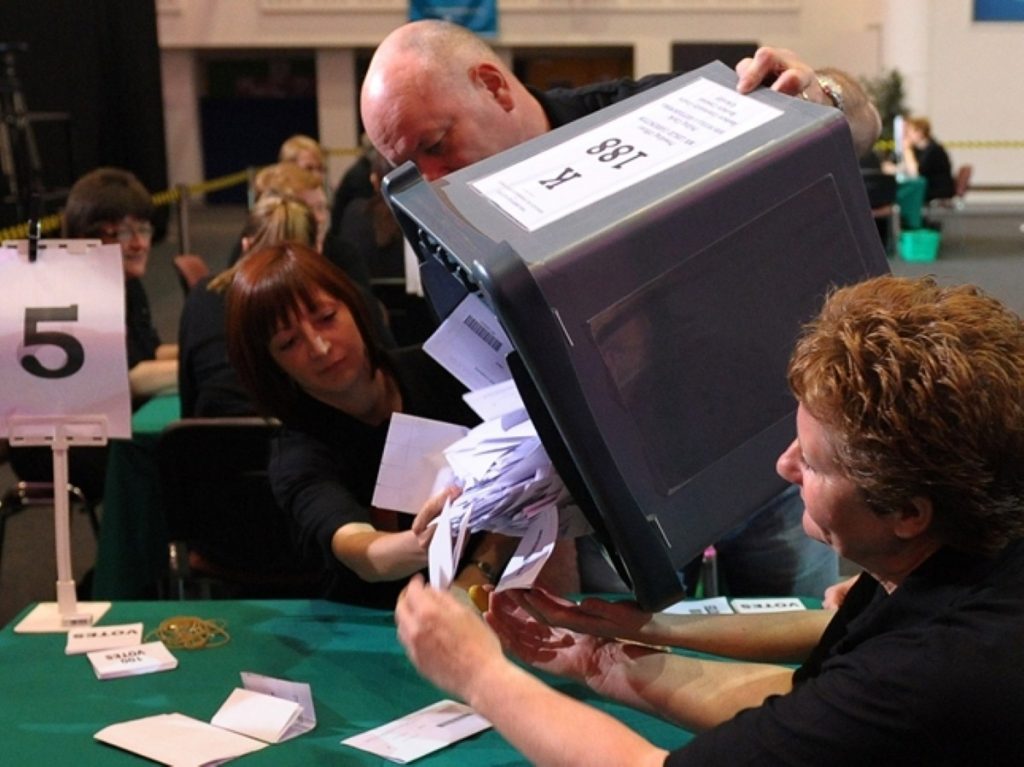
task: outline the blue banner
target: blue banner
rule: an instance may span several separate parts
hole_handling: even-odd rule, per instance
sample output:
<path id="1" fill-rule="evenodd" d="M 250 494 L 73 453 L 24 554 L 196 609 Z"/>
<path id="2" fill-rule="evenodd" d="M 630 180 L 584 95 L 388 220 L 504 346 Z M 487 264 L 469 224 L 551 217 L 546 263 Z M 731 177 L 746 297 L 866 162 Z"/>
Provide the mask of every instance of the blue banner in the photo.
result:
<path id="1" fill-rule="evenodd" d="M 974 0 L 974 21 L 1024 21 L 1024 0 Z"/>
<path id="2" fill-rule="evenodd" d="M 497 32 L 497 0 L 410 0 L 409 13 L 409 20 L 432 19 L 445 20 L 462 26 L 482 36 L 495 36 Z"/>

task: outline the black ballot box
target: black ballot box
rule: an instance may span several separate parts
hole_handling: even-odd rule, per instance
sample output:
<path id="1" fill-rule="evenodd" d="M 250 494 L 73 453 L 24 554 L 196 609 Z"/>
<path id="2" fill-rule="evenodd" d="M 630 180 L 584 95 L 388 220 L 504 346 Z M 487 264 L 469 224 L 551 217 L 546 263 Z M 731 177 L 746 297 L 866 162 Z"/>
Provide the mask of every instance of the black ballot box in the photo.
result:
<path id="1" fill-rule="evenodd" d="M 775 471 L 775 460 L 795 436 L 795 401 L 786 387 L 785 368 L 802 324 L 815 316 L 830 288 L 889 271 L 869 209 L 847 123 L 840 112 L 762 89 L 747 97 L 735 94 L 735 73 L 716 62 L 429 184 L 407 163 L 385 179 L 384 194 L 418 255 L 427 296 L 442 318 L 470 291 L 489 304 L 515 347 L 508 359 L 520 390 L 551 458 L 644 607 L 655 610 L 683 596 L 678 570 L 786 487 Z"/>

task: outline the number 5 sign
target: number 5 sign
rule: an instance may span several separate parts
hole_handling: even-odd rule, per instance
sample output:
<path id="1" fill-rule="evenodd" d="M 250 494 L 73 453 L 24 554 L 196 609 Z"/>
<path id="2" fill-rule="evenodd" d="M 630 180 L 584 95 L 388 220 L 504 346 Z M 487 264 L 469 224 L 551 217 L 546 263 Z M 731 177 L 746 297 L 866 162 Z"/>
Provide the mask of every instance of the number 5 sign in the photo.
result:
<path id="1" fill-rule="evenodd" d="M 102 245 L 95 241 L 50 241 L 39 241 L 36 260 L 30 263 L 26 243 L 4 243 L 0 250 L 0 282 L 4 287 L 4 299 L 0 303 L 0 437 L 10 436 L 15 423 L 20 434 L 31 423 L 49 432 L 56 423 L 65 423 L 72 439 L 79 427 L 83 438 L 95 436 L 96 429 L 87 423 L 106 420 L 105 437 L 131 437 L 125 330 L 124 285 L 120 251 L 117 245 Z"/>

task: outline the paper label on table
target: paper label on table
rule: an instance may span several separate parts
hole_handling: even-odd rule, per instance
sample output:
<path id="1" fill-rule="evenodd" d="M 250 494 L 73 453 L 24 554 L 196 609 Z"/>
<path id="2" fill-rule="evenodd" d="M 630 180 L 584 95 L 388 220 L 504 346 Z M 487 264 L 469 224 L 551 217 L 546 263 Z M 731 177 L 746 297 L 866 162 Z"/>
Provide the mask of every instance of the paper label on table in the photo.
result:
<path id="1" fill-rule="evenodd" d="M 157 715 L 110 725 L 93 735 L 97 740 L 163 764 L 178 767 L 198 767 L 205 765 L 216 764 L 263 749 L 267 744 L 178 713 Z"/>
<path id="2" fill-rule="evenodd" d="M 725 596 L 699 600 L 683 600 L 667 607 L 660 612 L 668 614 L 677 614 L 681 615 L 692 614 L 705 614 L 709 615 L 722 614 L 730 614 L 734 612 Z"/>
<path id="3" fill-rule="evenodd" d="M 295 703 L 301 708 L 299 716 L 279 740 L 287 740 L 314 729 L 317 721 L 311 688 L 308 683 L 275 678 L 250 672 L 241 672 L 243 687 L 247 690 Z"/>
<path id="4" fill-rule="evenodd" d="M 0 282 L 4 287 L 4 299 L 0 306 L 0 390 L 3 394 L 0 410 L 0 437 L 42 438 L 53 431 L 54 418 L 61 417 L 69 436 L 83 444 L 95 444 L 100 436 L 127 438 L 131 436 L 127 359 L 124 312 L 124 279 L 120 246 L 81 240 L 41 241 L 35 263 L 28 260 L 26 242 L 6 243 L 0 248 Z"/>
<path id="5" fill-rule="evenodd" d="M 482 195 L 530 232 L 549 224 L 750 131 L 781 115 L 782 111 L 702 77 L 661 98 L 470 184 Z"/>
<path id="6" fill-rule="evenodd" d="M 475 293 L 466 296 L 423 345 L 424 350 L 472 392 L 512 378 L 506 359 L 513 347 L 503 328 L 490 308 Z"/>
<path id="7" fill-rule="evenodd" d="M 452 700 L 442 700 L 392 722 L 341 741 L 341 743 L 381 756 L 391 761 L 404 764 L 427 755 L 458 741 L 476 734 L 491 727 L 488 721 L 474 712 L 470 707 Z"/>
<path id="8" fill-rule="evenodd" d="M 69 630 L 65 651 L 66 655 L 72 655 L 123 647 L 136 646 L 142 644 L 143 634 L 143 622 L 130 624 L 82 627 Z"/>
<path id="9" fill-rule="evenodd" d="M 104 680 L 171 670 L 178 666 L 178 662 L 161 641 L 156 641 L 135 646 L 91 652 L 87 656 L 98 678 Z"/>
<path id="10" fill-rule="evenodd" d="M 297 703 L 241 688 L 235 688 L 213 717 L 211 723 L 215 726 L 270 743 L 276 743 L 284 739 L 298 719 L 303 708 Z"/>
<path id="11" fill-rule="evenodd" d="M 731 600 L 732 608 L 738 613 L 771 613 L 806 610 L 807 608 L 798 597 L 777 597 L 775 598 L 736 598 Z"/>

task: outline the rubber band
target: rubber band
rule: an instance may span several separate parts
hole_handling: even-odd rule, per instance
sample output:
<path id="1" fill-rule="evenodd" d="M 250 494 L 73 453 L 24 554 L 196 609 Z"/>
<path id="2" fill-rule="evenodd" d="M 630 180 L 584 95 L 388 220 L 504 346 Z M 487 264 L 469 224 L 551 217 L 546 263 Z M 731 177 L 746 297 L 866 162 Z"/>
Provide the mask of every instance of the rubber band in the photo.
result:
<path id="1" fill-rule="evenodd" d="M 230 636 L 226 628 L 226 621 L 218 619 L 205 619 L 192 616 L 174 616 L 163 621 L 145 637 L 148 642 L 157 639 L 163 642 L 168 649 L 184 649 L 189 650 L 220 647 L 230 642 Z"/>

